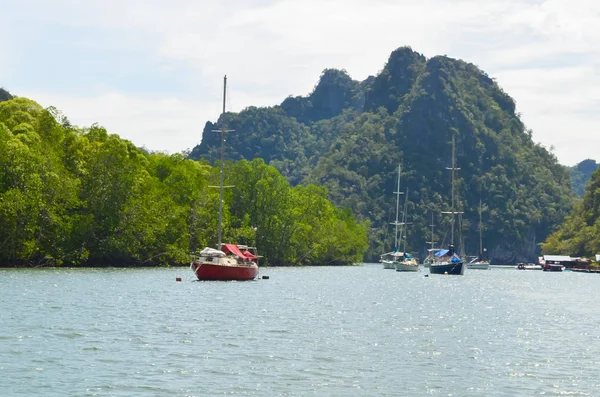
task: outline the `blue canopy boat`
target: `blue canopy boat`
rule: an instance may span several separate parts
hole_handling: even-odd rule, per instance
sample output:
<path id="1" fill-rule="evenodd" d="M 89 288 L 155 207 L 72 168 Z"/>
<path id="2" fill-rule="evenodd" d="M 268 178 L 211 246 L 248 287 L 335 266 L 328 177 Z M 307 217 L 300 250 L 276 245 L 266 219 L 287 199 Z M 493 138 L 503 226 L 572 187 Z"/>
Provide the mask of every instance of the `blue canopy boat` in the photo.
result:
<path id="1" fill-rule="evenodd" d="M 451 237 L 449 249 L 447 250 L 441 250 L 435 253 L 434 260 L 429 267 L 431 274 L 463 275 L 466 266 L 463 261 L 455 252 L 453 243 L 454 235 L 455 215 L 463 213 L 455 209 L 455 171 L 461 169 L 456 167 L 455 160 L 455 138 L 453 135 L 452 140 L 452 166 L 446 169 L 451 170 L 451 210 L 442 213 L 451 214 L 452 216 Z"/>

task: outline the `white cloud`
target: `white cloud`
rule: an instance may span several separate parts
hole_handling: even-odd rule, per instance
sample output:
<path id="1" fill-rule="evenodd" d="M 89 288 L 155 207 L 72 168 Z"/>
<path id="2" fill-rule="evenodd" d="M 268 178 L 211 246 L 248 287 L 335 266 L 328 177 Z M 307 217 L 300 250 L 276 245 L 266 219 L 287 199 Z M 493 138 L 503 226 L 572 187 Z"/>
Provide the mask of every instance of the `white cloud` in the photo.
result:
<path id="1" fill-rule="evenodd" d="M 598 97 L 593 88 L 599 84 L 598 67 L 600 60 L 600 4 L 592 0 L 487 0 L 424 0 L 416 1 L 374 0 L 223 0 L 119 1 L 115 0 L 57 1 L 26 0 L 13 4 L 7 13 L 14 44 L 8 51 L 15 67 L 36 62 L 16 52 L 16 48 L 28 48 L 50 33 L 63 28 L 76 49 L 59 62 L 72 62 L 78 58 L 77 50 L 95 51 L 107 64 L 120 65 L 127 59 L 145 59 L 142 72 L 148 74 L 146 87 L 161 86 L 163 91 L 140 90 L 139 84 L 124 84 L 135 69 L 113 80 L 92 74 L 79 76 L 87 90 L 28 87 L 26 74 L 16 81 L 0 81 L 8 89 L 20 95 L 31 92 L 32 99 L 59 107 L 75 122 L 86 125 L 95 120 L 136 143 L 152 149 L 183 150 L 197 144 L 205 121 L 217 119 L 220 108 L 222 76 L 228 73 L 230 80 L 230 110 L 238 111 L 249 105 L 275 105 L 290 95 L 306 95 L 311 91 L 324 67 L 345 68 L 355 79 L 363 79 L 381 70 L 391 51 L 406 44 L 429 57 L 442 54 L 472 62 L 497 79 L 506 92 L 514 98 L 526 124 L 534 130 L 534 138 L 548 147 L 554 145 L 560 161 L 571 165 L 587 157 L 596 158 L 592 145 L 579 143 L 593 141 L 600 116 L 591 111 L 598 105 Z M 112 67 L 110 73 L 119 73 L 119 67 Z M 579 139 L 564 139 L 575 134 Z"/>
<path id="2" fill-rule="evenodd" d="M 106 92 L 97 96 L 67 96 L 53 95 L 42 92 L 25 92 L 27 97 L 34 99 L 44 107 L 56 106 L 72 123 L 84 128 L 96 122 L 107 129 L 109 133 L 115 133 L 139 146 L 144 146 L 150 150 L 168 151 L 174 153 L 193 148 L 200 141 L 206 120 L 202 115 L 210 115 L 212 120 L 216 120 L 220 112 L 219 104 L 188 101 L 184 101 L 175 97 L 159 98 L 151 98 L 129 95 L 117 92 Z"/>
<path id="3" fill-rule="evenodd" d="M 600 86 L 600 74 L 597 66 L 588 65 L 557 68 L 507 70 L 497 75 L 499 84 L 517 100 L 517 108 L 522 114 L 522 118 L 526 125 L 534 131 L 533 138 L 547 147 L 554 146 L 556 155 L 565 165 L 573 165 L 587 158 L 598 158 L 596 148 L 600 146 L 599 122 L 597 112 L 600 107 L 600 93 L 596 87 Z"/>
<path id="4" fill-rule="evenodd" d="M 206 121 L 217 121 L 222 109 L 222 99 L 208 102 L 187 98 L 168 97 L 162 98 L 131 95 L 120 92 L 108 91 L 98 95 L 88 96 L 54 95 L 43 92 L 30 91 L 19 94 L 35 100 L 44 107 L 54 106 L 61 111 L 72 123 L 81 127 L 87 127 L 96 123 L 106 128 L 109 133 L 115 133 L 139 146 L 143 146 L 150 150 L 175 153 L 194 148 L 201 140 L 202 134 Z M 254 100 L 245 93 L 228 88 L 227 111 L 239 112 Z M 271 98 L 263 103 L 256 103 L 256 106 L 268 106 L 276 98 Z"/>

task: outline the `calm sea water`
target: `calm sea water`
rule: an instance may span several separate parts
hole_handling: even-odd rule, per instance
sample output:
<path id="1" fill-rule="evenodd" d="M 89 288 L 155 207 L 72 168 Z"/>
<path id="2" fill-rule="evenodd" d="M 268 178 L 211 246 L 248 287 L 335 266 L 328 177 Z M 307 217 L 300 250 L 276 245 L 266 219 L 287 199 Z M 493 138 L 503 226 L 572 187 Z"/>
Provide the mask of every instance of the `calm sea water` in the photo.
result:
<path id="1" fill-rule="evenodd" d="M 429 272 L 403 273 L 382 269 L 378 263 L 353 267 L 263 268 L 260 272 L 271 279 L 246 282 L 197 282 L 187 268 L 161 269 L 84 269 L 0 270 L 0 396 L 9 396 L 340 396 L 599 396 L 600 390 L 600 313 L 597 307 L 600 276 L 592 274 L 519 271 L 512 269 L 468 270 L 464 276 L 425 275 Z"/>

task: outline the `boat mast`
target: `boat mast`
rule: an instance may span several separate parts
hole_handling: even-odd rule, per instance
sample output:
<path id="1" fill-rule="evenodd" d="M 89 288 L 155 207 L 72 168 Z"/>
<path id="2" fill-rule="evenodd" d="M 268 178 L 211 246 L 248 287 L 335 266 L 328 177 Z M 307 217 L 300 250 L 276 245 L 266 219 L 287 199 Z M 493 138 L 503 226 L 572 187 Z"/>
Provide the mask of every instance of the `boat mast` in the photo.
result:
<path id="1" fill-rule="evenodd" d="M 451 162 L 452 166 L 451 171 L 451 210 L 453 213 L 452 220 L 451 239 L 451 243 L 454 244 L 454 235 L 455 219 L 454 215 L 455 205 L 454 187 L 455 179 L 455 139 L 453 135 L 452 140 L 452 158 Z"/>
<path id="2" fill-rule="evenodd" d="M 481 260 L 483 260 L 483 255 L 482 236 L 482 202 L 480 198 L 479 209 L 479 236 L 480 248 L 480 252 L 479 252 Z"/>
<path id="3" fill-rule="evenodd" d="M 399 222 L 398 218 L 399 212 L 399 205 L 400 195 L 404 193 L 400 191 L 401 167 L 401 164 L 399 164 L 398 168 L 397 187 L 396 192 L 393 193 L 397 195 L 396 206 L 396 215 L 395 222 L 393 223 L 395 226 L 395 239 L 394 252 L 398 252 L 398 226 L 402 224 L 404 224 Z"/>
<path id="4" fill-rule="evenodd" d="M 452 214 L 451 229 L 451 238 L 450 243 L 454 244 L 455 215 L 463 213 L 455 210 L 455 172 L 461 169 L 456 167 L 455 148 L 455 137 L 453 133 L 452 140 L 452 150 L 451 167 L 446 167 L 446 169 L 451 170 L 451 211 L 442 213 Z"/>
<path id="5" fill-rule="evenodd" d="M 213 132 L 219 132 L 221 137 L 220 167 L 219 194 L 219 205 L 218 228 L 218 242 L 217 249 L 221 249 L 222 241 L 222 222 L 223 202 L 224 166 L 225 138 L 225 134 L 229 132 L 233 132 L 235 130 L 227 130 L 225 121 L 226 103 L 226 95 L 227 77 L 225 74 L 224 78 L 223 91 L 223 102 L 221 120 L 221 130 L 213 130 Z"/>
<path id="6" fill-rule="evenodd" d="M 408 189 L 407 187 L 406 191 L 404 207 L 403 212 L 402 223 L 401 236 L 403 240 L 403 252 L 406 253 L 406 245 L 407 241 L 406 234 L 406 229 L 408 229 L 404 226 L 409 224 L 406 222 L 407 218 L 407 207 L 408 193 Z"/>
<path id="7" fill-rule="evenodd" d="M 426 243 L 429 243 L 431 246 L 430 252 L 429 256 L 433 257 L 434 253 L 433 254 L 434 248 L 434 243 L 435 245 L 434 238 L 434 215 L 432 210 L 431 215 L 431 220 L 432 218 L 431 225 L 431 241 Z"/>

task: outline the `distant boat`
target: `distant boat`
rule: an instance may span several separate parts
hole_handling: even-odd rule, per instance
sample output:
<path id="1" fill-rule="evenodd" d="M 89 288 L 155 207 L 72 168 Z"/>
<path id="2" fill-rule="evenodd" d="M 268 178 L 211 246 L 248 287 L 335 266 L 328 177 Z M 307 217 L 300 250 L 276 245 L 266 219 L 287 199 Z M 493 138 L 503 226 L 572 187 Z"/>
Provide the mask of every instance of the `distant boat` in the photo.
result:
<path id="1" fill-rule="evenodd" d="M 399 215 L 399 210 L 400 196 L 404 192 L 400 192 L 401 165 L 398 166 L 397 187 L 394 193 L 397 197 L 396 198 L 396 209 L 395 222 L 391 223 L 391 224 L 395 225 L 395 241 L 394 243 L 395 251 L 385 253 L 380 256 L 380 261 L 383 265 L 383 269 L 395 269 L 395 264 L 398 262 L 400 254 L 397 249 L 398 245 L 398 227 L 400 224 L 398 217 Z"/>
<path id="2" fill-rule="evenodd" d="M 395 269 L 395 262 L 397 262 L 397 260 L 394 256 L 395 252 L 388 252 L 390 253 L 382 254 L 380 260 L 380 261 L 383 265 L 383 269 Z"/>
<path id="3" fill-rule="evenodd" d="M 436 260 L 430 264 L 429 268 L 431 274 L 463 275 L 466 266 L 463 261 L 456 253 L 453 245 L 450 245 L 448 250 L 440 250 L 435 254 Z"/>
<path id="4" fill-rule="evenodd" d="M 543 271 L 562 272 L 565 268 L 565 266 L 561 264 L 557 263 L 547 263 L 543 265 Z"/>
<path id="5" fill-rule="evenodd" d="M 402 259 L 395 264 L 396 271 L 403 272 L 415 272 L 419 270 L 419 263 L 413 255 L 407 253 L 403 253 Z"/>
<path id="6" fill-rule="evenodd" d="M 424 259 L 423 264 L 424 267 L 429 268 L 431 263 L 433 263 L 435 259 L 434 259 L 433 255 L 439 250 L 433 250 L 429 249 L 428 252 L 428 256 Z"/>
<path id="7" fill-rule="evenodd" d="M 221 240 L 222 236 L 222 221 L 223 201 L 224 159 L 225 133 L 231 132 L 225 128 L 225 120 L 226 90 L 227 76 L 224 77 L 223 109 L 221 130 L 217 131 L 221 133 L 221 151 L 219 197 L 218 232 L 218 242 L 217 249 L 208 247 L 194 254 L 190 267 L 199 280 L 250 280 L 255 279 L 258 274 L 258 258 L 255 247 L 251 253 L 252 248 L 246 246 L 234 244 L 223 244 Z"/>
<path id="8" fill-rule="evenodd" d="M 431 214 L 431 241 L 425 243 L 430 244 L 431 248 L 427 249 L 428 254 L 423 262 L 423 266 L 428 268 L 435 260 L 435 253 L 439 251 L 440 250 L 439 248 L 435 248 L 434 233 L 434 225 L 435 227 L 433 212 Z"/>
<path id="9" fill-rule="evenodd" d="M 395 263 L 395 267 L 396 271 L 403 271 L 414 272 L 419 270 L 419 263 L 414 256 L 406 252 L 406 246 L 407 238 L 406 240 L 407 211 L 408 189 L 406 191 L 405 200 L 402 219 L 402 223 L 401 236 L 400 238 L 403 243 L 403 249 L 401 259 L 399 256 L 399 261 Z"/>
<path id="10" fill-rule="evenodd" d="M 538 263 L 542 266 L 544 271 L 562 271 L 567 268 L 573 268 L 577 264 L 581 263 L 581 258 L 574 258 L 569 256 L 561 255 L 544 255 L 538 258 Z"/>
<path id="11" fill-rule="evenodd" d="M 452 214 L 451 231 L 451 236 L 449 248 L 450 249 L 437 251 L 434 256 L 435 260 L 430 264 L 429 268 L 430 274 L 463 275 L 465 270 L 464 260 L 457 255 L 453 244 L 454 238 L 455 215 L 463 213 L 455 210 L 455 171 L 461 169 L 456 167 L 455 160 L 455 138 L 453 135 L 452 140 L 452 166 L 446 169 L 451 170 L 451 210 L 442 213 Z"/>
<path id="12" fill-rule="evenodd" d="M 486 260 L 481 260 L 480 257 L 476 257 L 466 264 L 466 268 L 471 269 L 488 270 L 490 267 L 490 262 Z"/>
<path id="13" fill-rule="evenodd" d="M 542 270 L 542 266 L 537 264 L 531 263 L 519 263 L 514 267 L 518 270 Z"/>
<path id="14" fill-rule="evenodd" d="M 403 213 L 403 220 L 399 222 L 399 211 L 400 195 L 404 193 L 400 191 L 401 164 L 398 167 L 397 188 L 394 193 L 396 196 L 396 215 L 395 222 L 392 223 L 395 227 L 394 251 L 389 252 L 381 255 L 380 260 L 384 269 L 392 269 L 410 271 L 414 271 L 418 270 L 418 264 L 412 256 L 399 251 L 399 232 L 398 227 L 405 225 Z M 416 263 L 416 267 L 412 265 L 413 261 Z M 399 264 L 402 264 L 399 269 L 398 266 Z M 405 208 L 406 206 L 406 200 L 405 202 Z"/>
<path id="15" fill-rule="evenodd" d="M 483 260 L 483 252 L 484 252 L 482 240 L 482 208 L 481 201 L 480 199 L 479 212 L 479 256 L 475 257 L 468 263 L 466 265 L 468 269 L 473 269 L 488 270 L 490 267 L 490 260 Z"/>

